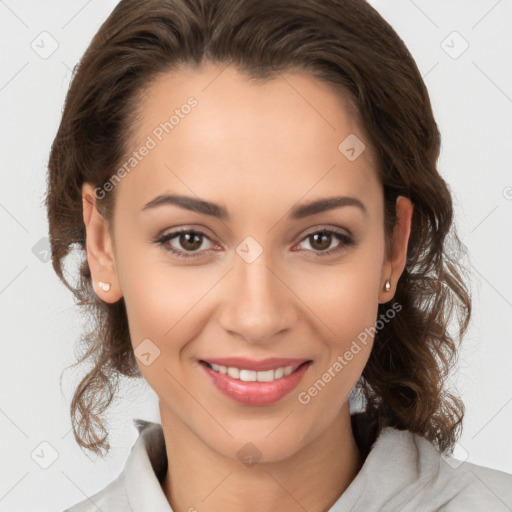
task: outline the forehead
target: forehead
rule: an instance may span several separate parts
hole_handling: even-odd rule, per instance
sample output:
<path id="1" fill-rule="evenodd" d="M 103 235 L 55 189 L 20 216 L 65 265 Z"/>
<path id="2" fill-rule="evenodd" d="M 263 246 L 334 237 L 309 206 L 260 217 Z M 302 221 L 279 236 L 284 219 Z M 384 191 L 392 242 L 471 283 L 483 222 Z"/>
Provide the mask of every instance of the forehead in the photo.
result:
<path id="1" fill-rule="evenodd" d="M 262 201 L 278 199 L 282 202 L 298 202 L 303 195 L 339 191 L 366 194 L 370 185 L 378 186 L 374 155 L 360 124 L 343 98 L 328 85 L 307 75 L 295 72 L 283 73 L 269 80 L 251 80 L 233 67 L 205 64 L 200 68 L 184 68 L 162 75 L 147 87 L 138 108 L 140 113 L 131 147 L 132 152 L 145 145 L 150 147 L 126 181 L 139 203 L 153 195 L 177 188 L 203 197 L 221 199 L 222 193 L 235 188 L 239 197 L 251 198 L 257 191 Z M 355 148 L 356 154 L 364 147 L 364 151 L 355 159 L 345 150 Z"/>

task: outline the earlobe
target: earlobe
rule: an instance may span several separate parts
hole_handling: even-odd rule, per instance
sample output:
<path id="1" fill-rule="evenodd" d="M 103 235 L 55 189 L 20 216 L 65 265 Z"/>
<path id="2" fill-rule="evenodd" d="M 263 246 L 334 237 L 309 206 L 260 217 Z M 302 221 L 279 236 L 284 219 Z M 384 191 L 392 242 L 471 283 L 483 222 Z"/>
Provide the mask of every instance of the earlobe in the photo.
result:
<path id="1" fill-rule="evenodd" d="M 94 195 L 94 185 L 85 182 L 82 187 L 83 220 L 85 225 L 86 237 L 87 259 L 91 273 L 92 284 L 95 291 L 99 298 L 106 302 L 111 303 L 117 302 L 122 296 L 118 281 L 113 246 L 109 229 L 109 224 L 99 211 L 97 205 L 97 201 Z"/>
<path id="2" fill-rule="evenodd" d="M 391 240 L 390 245 L 388 258 L 383 266 L 383 273 L 381 277 L 383 283 L 379 295 L 379 303 L 383 303 L 387 302 L 393 298 L 396 288 L 397 283 L 406 266 L 407 260 L 407 251 L 411 228 L 413 211 L 413 206 L 410 200 L 403 196 L 399 196 L 396 201 L 396 221 Z"/>

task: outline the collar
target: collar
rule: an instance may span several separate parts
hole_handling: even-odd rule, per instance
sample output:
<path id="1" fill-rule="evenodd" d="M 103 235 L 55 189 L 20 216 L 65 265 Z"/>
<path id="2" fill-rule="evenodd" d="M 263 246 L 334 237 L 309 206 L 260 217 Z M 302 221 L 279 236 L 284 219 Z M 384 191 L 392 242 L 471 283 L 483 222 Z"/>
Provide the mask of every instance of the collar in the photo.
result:
<path id="1" fill-rule="evenodd" d="M 139 433 L 139 438 L 132 448 L 125 466 L 125 478 L 127 495 L 133 512 L 147 512 L 148 510 L 162 512 L 173 512 L 161 486 L 167 471 L 167 458 L 162 426 L 159 424 L 135 418 L 134 423 Z"/>
<path id="2" fill-rule="evenodd" d="M 402 510 L 406 512 L 422 509 L 427 502 L 433 511 L 443 508 L 452 498 L 466 500 L 473 494 L 489 503 L 498 504 L 497 497 L 481 484 L 473 473 L 480 468 L 466 462 L 458 469 L 436 450 L 429 441 L 408 431 L 386 427 L 380 432 L 359 472 L 346 490 L 331 507 L 328 512 L 376 512 L 382 510 Z M 167 471 L 167 457 L 162 425 L 137 418 L 134 422 L 140 436 L 132 448 L 125 466 L 126 492 L 132 512 L 173 512 L 161 486 Z M 510 476 L 486 469 L 481 470 L 505 489 L 512 481 Z"/>

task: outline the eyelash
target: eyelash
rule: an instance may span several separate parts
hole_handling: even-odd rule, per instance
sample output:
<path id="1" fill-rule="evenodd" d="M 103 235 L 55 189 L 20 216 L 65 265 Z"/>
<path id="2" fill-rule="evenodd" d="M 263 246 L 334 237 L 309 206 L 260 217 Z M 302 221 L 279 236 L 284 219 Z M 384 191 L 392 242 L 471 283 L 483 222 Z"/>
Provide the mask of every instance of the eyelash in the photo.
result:
<path id="1" fill-rule="evenodd" d="M 182 229 L 157 237 L 154 242 L 176 256 L 182 258 L 194 258 L 202 256 L 199 252 L 195 251 L 187 253 L 186 251 L 178 251 L 169 245 L 165 245 L 171 240 L 184 233 L 198 235 L 210 240 L 208 236 L 200 231 L 189 229 Z M 316 234 L 323 234 L 332 235 L 343 243 L 333 249 L 322 251 L 312 251 L 317 257 L 325 257 L 343 250 L 348 247 L 355 245 L 354 239 L 345 234 L 337 231 L 326 229 L 322 229 L 308 233 L 298 242 L 301 243 Z"/>

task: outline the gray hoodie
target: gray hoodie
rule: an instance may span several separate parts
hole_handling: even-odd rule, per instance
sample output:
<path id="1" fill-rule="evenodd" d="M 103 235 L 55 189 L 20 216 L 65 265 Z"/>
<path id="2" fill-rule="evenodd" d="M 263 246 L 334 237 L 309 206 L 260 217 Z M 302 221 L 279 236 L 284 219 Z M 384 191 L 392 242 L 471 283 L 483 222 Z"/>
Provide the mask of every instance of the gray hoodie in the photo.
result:
<path id="1" fill-rule="evenodd" d="M 328 512 L 431 512 L 435 511 L 452 512 L 508 512 L 512 511 L 512 475 L 454 459 L 440 454 L 430 442 L 417 435 L 387 427 L 380 432 L 357 476 Z M 131 451 L 122 473 L 103 490 L 63 512 L 173 512 L 160 486 L 167 472 L 167 458 L 162 427 L 157 423 L 134 420 L 140 435 Z"/>

